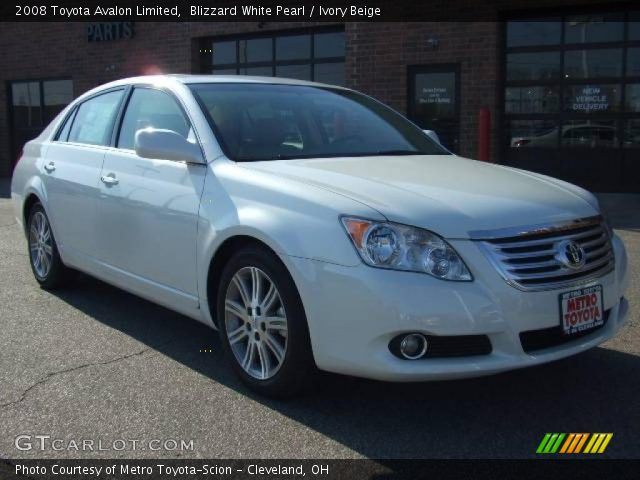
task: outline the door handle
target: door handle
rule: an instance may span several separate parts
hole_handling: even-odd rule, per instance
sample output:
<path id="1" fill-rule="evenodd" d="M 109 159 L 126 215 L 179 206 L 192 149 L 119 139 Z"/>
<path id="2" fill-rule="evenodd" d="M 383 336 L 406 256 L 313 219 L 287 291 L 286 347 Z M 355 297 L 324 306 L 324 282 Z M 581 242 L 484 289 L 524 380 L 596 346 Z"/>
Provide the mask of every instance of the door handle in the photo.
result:
<path id="1" fill-rule="evenodd" d="M 56 169 L 55 164 L 53 161 L 45 165 L 44 168 L 47 171 L 45 172 L 51 173 Z"/>
<path id="2" fill-rule="evenodd" d="M 109 174 L 105 176 L 101 176 L 101 180 L 104 184 L 108 186 L 117 185 L 119 182 L 115 176 L 114 174 Z"/>

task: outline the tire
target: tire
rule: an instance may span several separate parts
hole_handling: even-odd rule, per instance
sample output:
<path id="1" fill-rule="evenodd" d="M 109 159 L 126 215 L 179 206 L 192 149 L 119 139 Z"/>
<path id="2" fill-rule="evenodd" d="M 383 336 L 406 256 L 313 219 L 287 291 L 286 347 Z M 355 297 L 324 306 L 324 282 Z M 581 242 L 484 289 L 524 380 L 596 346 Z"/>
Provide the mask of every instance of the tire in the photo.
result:
<path id="1" fill-rule="evenodd" d="M 290 397 L 303 392 L 311 383 L 317 372 L 313 359 L 306 317 L 302 303 L 294 283 L 286 268 L 274 253 L 260 246 L 249 246 L 234 253 L 223 269 L 216 298 L 218 329 L 225 354 L 241 381 L 251 389 L 263 395 L 278 398 Z M 252 295 L 254 291 L 258 292 L 257 296 Z"/>
<path id="2" fill-rule="evenodd" d="M 70 276 L 70 271 L 63 263 L 61 259 L 49 220 L 41 203 L 37 202 L 32 207 L 29 213 L 27 228 L 27 233 L 28 249 L 30 264 L 34 277 L 42 288 L 46 290 L 52 290 L 63 286 L 68 280 Z"/>

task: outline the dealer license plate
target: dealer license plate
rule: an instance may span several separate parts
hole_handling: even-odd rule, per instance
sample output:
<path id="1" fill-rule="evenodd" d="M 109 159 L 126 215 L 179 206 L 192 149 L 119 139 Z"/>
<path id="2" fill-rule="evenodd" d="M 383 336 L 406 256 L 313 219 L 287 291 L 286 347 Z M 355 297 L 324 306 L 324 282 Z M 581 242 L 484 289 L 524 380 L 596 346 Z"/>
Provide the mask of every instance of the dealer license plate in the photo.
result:
<path id="1" fill-rule="evenodd" d="M 559 295 L 562 331 L 566 335 L 571 335 L 598 327 L 604 324 L 603 291 L 602 285 L 597 285 L 563 293 Z"/>

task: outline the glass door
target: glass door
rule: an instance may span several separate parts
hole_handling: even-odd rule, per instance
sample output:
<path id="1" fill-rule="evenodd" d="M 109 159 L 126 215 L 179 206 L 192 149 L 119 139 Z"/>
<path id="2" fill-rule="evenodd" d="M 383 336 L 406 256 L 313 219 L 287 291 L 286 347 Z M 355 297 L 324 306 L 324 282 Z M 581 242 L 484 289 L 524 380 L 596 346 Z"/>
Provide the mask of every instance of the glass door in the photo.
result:
<path id="1" fill-rule="evenodd" d="M 437 133 L 443 145 L 453 152 L 457 152 L 459 147 L 459 67 L 456 63 L 445 65 L 426 65 L 409 67 L 408 78 L 409 82 L 408 91 L 408 117 L 421 128 L 433 130 Z"/>

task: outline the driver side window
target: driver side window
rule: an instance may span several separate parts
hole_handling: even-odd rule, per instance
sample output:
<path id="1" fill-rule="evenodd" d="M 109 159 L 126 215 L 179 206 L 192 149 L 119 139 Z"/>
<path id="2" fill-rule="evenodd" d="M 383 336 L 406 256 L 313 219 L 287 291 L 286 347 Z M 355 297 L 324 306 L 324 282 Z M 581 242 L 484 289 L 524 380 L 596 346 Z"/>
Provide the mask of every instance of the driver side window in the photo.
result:
<path id="1" fill-rule="evenodd" d="M 129 100 L 122 123 L 118 140 L 117 147 L 123 149 L 134 149 L 135 135 L 138 130 L 151 127 L 157 129 L 164 129 L 171 130 L 189 139 L 192 135 L 189 122 L 174 98 L 162 91 L 149 88 L 135 88 Z"/>

